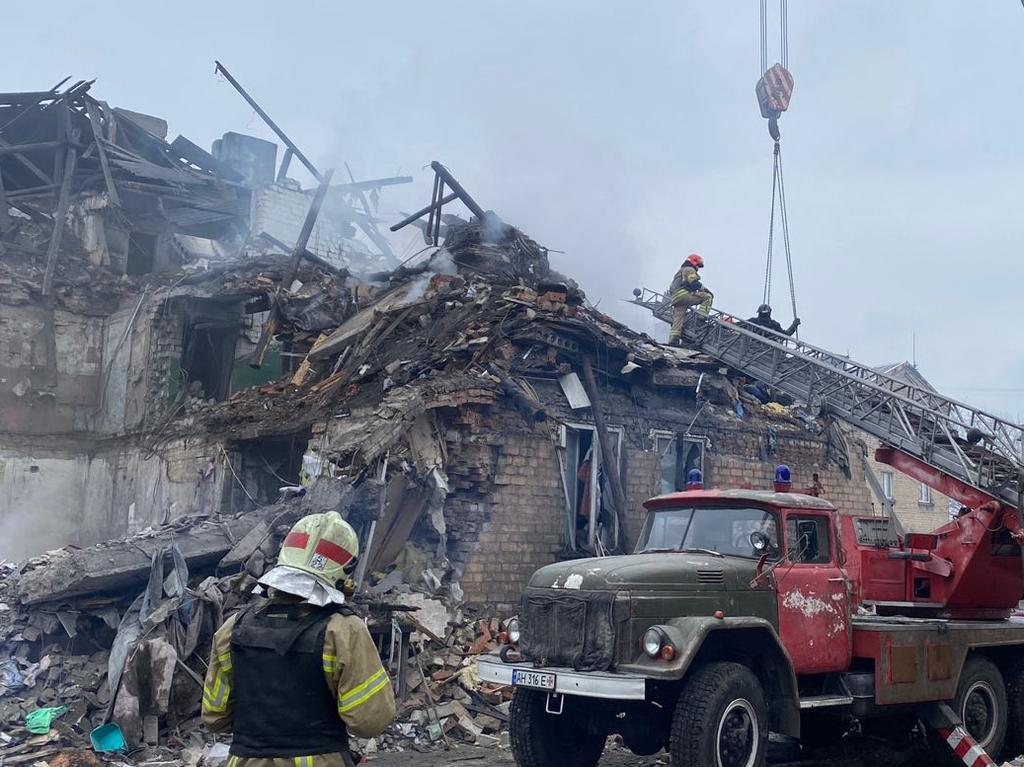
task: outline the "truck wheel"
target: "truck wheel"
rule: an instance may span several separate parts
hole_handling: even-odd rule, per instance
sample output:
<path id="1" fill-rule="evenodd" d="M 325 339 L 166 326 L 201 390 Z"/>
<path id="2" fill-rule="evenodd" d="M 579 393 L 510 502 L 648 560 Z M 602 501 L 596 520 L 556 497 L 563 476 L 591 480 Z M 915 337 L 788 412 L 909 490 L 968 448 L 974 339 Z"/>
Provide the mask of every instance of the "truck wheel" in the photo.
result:
<path id="1" fill-rule="evenodd" d="M 989 659 L 979 654 L 968 658 L 962 670 L 952 707 L 963 722 L 965 728 L 975 741 L 994 759 L 999 760 L 1007 732 L 1008 702 L 1006 687 L 998 667 Z M 952 753 L 944 741 L 933 732 L 928 735 L 940 765 L 962 765 L 962 761 Z"/>
<path id="2" fill-rule="evenodd" d="M 986 657 L 978 655 L 969 658 L 964 667 L 958 686 L 954 709 L 962 719 L 967 730 L 979 745 L 993 758 L 998 758 L 1006 735 L 1008 708 L 1007 694 L 1002 675 L 996 665 Z"/>
<path id="3" fill-rule="evenodd" d="M 567 712 L 559 716 L 546 713 L 547 693 L 532 690 L 516 689 L 510 711 L 510 731 L 511 749 L 518 767 L 596 767 L 604 750 L 606 736 L 589 733 L 578 721 L 574 721 Z M 568 710 L 570 701 L 565 703 Z"/>
<path id="4" fill-rule="evenodd" d="M 762 767 L 765 763 L 768 734 L 767 712 L 762 689 L 757 677 L 745 666 L 730 662 L 717 662 L 703 665 L 694 670 L 684 686 L 674 712 L 670 745 L 672 767 Z"/>
<path id="5" fill-rule="evenodd" d="M 1012 760 L 1024 755 L 1024 659 L 1016 658 L 1003 666 L 1004 670 L 1003 674 L 1006 686 L 1008 706 L 1006 739 L 1004 740 L 1002 758 L 1006 760 Z"/>

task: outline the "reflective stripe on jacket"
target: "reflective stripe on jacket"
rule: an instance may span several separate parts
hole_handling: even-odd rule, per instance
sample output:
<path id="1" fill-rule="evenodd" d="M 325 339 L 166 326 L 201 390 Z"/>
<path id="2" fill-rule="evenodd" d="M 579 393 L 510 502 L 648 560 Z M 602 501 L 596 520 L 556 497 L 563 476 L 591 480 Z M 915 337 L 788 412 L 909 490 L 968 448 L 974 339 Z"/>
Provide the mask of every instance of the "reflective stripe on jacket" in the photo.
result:
<path id="1" fill-rule="evenodd" d="M 354 615 L 334 615 L 327 626 L 324 638 L 322 660 L 325 680 L 337 704 L 338 714 L 352 735 L 364 738 L 374 737 L 382 733 L 392 721 L 396 707 L 390 680 L 380 661 L 375 644 L 361 618 Z M 232 666 L 230 638 L 237 616 L 232 616 L 215 634 L 203 694 L 202 719 L 212 732 L 228 732 L 232 729 L 233 709 L 237 702 L 232 695 Z M 294 767 L 310 767 L 299 764 Z"/>

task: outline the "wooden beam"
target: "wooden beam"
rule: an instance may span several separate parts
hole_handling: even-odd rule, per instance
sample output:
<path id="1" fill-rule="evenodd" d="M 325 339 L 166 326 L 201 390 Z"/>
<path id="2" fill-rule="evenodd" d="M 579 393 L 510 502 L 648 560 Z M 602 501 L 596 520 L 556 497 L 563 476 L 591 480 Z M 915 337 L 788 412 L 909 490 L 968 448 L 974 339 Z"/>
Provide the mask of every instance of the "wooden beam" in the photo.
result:
<path id="1" fill-rule="evenodd" d="M 11 222 L 9 212 L 9 204 L 5 192 L 2 171 L 0 167 L 0 236 L 10 228 Z"/>
<path id="2" fill-rule="evenodd" d="M 47 298 L 51 293 L 55 269 L 67 216 L 71 183 L 74 174 L 77 158 L 76 152 L 69 148 L 66 153 L 62 182 L 54 222 L 54 226 L 47 252 L 47 261 L 42 288 L 42 295 Z M 77 143 L 77 135 L 74 139 Z"/>
<path id="3" fill-rule="evenodd" d="M 324 175 L 312 201 L 299 235 L 293 248 L 287 271 L 272 297 L 268 318 L 263 326 L 258 344 L 250 360 L 250 367 L 261 368 L 267 350 L 276 330 L 279 318 L 279 295 L 282 289 L 288 290 L 295 278 L 328 189 L 333 170 L 328 170 Z"/>
<path id="4" fill-rule="evenodd" d="M 92 128 L 94 144 L 97 150 L 110 202 L 116 206 L 120 206 L 121 202 L 111 173 L 108 158 L 104 147 L 101 123 L 98 111 L 98 106 L 93 100 L 87 96 L 84 100 L 87 114 Z"/>
<path id="5" fill-rule="evenodd" d="M 382 252 L 386 256 L 390 258 L 394 261 L 396 260 L 394 253 L 386 239 L 382 236 L 373 219 L 373 215 L 366 197 L 362 189 L 357 188 L 356 191 L 367 216 L 368 222 L 359 221 L 357 222 L 367 235 L 377 246 Z M 354 186 L 357 182 L 346 160 L 345 166 L 351 182 Z"/>
<path id="6" fill-rule="evenodd" d="M 623 489 L 620 471 L 622 456 L 612 449 L 612 443 L 604 420 L 604 416 L 592 367 L 589 357 L 583 356 L 582 361 L 584 376 L 583 382 L 589 399 L 601 450 L 601 459 L 611 486 L 618 520 L 621 541 L 627 546 L 631 543 L 627 525 L 626 497 Z M 617 466 L 610 461 L 614 455 Z"/>
<path id="7" fill-rule="evenodd" d="M 4 147 L 0 147 L 0 155 L 12 154 L 58 148 L 65 145 L 67 142 L 55 140 L 53 141 L 47 141 L 22 144 L 15 144 Z"/>
<path id="8" fill-rule="evenodd" d="M 293 157 L 294 153 L 291 147 L 287 147 L 284 154 L 276 179 L 277 182 L 281 182 L 287 175 L 292 157 Z"/>
<path id="9" fill-rule="evenodd" d="M 285 144 L 314 177 L 318 182 L 322 182 L 322 176 L 312 163 L 259 105 L 244 89 L 219 61 L 215 61 L 215 71 L 223 75 L 236 90 Z"/>
<path id="10" fill-rule="evenodd" d="M 25 167 L 46 184 L 50 184 L 54 183 L 53 179 L 29 160 L 22 155 L 19 150 L 15 148 L 15 151 L 11 152 L 16 159 Z M 13 148 L 13 145 L 0 137 L 0 150 Z"/>

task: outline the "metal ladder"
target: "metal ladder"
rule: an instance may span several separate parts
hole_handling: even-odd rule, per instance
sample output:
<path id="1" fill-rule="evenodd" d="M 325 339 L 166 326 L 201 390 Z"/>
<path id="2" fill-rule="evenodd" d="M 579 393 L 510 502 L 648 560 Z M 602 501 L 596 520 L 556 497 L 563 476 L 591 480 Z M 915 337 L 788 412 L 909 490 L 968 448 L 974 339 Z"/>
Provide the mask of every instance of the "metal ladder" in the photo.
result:
<path id="1" fill-rule="evenodd" d="M 906 453 L 1016 508 L 1019 504 L 1024 472 L 1024 427 L 926 389 L 922 389 L 802 341 L 763 329 L 713 309 L 708 316 L 690 309 L 684 321 L 683 336 L 689 344 L 735 370 L 804 402 L 813 411 L 832 414 Z M 660 319 L 671 323 L 673 309 L 662 293 L 645 288 L 634 292 L 633 304 L 645 307 Z"/>

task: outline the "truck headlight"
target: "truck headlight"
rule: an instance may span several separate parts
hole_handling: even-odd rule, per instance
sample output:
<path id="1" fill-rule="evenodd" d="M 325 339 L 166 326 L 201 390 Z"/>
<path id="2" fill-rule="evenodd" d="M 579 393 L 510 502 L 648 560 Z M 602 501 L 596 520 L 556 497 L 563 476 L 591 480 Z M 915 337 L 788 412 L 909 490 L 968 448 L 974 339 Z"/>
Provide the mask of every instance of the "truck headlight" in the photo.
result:
<path id="1" fill-rule="evenodd" d="M 518 645 L 521 635 L 520 625 L 518 619 L 514 618 L 508 621 L 506 625 L 506 631 L 509 643 L 514 645 Z"/>
<path id="2" fill-rule="evenodd" d="M 643 637 L 643 643 L 644 651 L 652 658 L 658 657 L 660 653 L 664 639 L 663 633 L 658 628 L 650 628 L 645 633 Z"/>
<path id="3" fill-rule="evenodd" d="M 675 648 L 664 631 L 658 627 L 652 627 L 646 631 L 643 637 L 643 648 L 645 653 L 652 659 L 672 660 L 676 653 Z"/>

